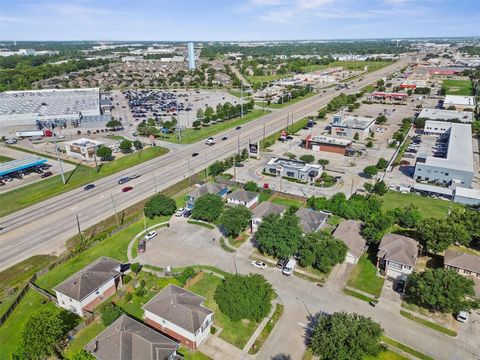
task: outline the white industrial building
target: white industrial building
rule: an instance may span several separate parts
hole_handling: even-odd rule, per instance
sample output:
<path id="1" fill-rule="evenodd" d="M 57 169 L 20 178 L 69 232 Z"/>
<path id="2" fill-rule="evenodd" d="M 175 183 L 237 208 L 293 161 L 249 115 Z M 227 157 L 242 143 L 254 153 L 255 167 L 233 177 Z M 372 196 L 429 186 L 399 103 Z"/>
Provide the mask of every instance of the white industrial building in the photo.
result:
<path id="1" fill-rule="evenodd" d="M 333 116 L 333 119 L 331 123 L 330 134 L 341 137 L 345 137 L 350 139 L 354 138 L 357 132 L 361 141 L 368 137 L 373 130 L 372 128 L 375 122 L 374 118 L 363 117 L 347 115 L 348 116 L 343 116 L 338 114 Z"/>
<path id="2" fill-rule="evenodd" d="M 423 118 L 427 120 L 448 121 L 455 121 L 465 123 L 473 123 L 473 112 L 452 110 L 426 108 L 422 109 L 417 118 Z"/>
<path id="3" fill-rule="evenodd" d="M 480 205 L 480 190 L 478 189 L 474 189 L 459 187 L 458 186 L 455 190 L 454 201 L 455 202 L 467 205 Z"/>
<path id="4" fill-rule="evenodd" d="M 473 153 L 471 125 L 467 124 L 454 123 L 438 121 L 426 121 L 424 131 L 424 135 L 437 135 L 442 138 L 448 138 L 448 143 L 445 157 L 435 157 L 427 151 L 432 149 L 420 148 L 415 165 L 414 179 L 429 182 L 433 182 L 445 185 L 459 185 L 465 187 L 471 187 L 472 180 L 474 176 Z"/>
<path id="5" fill-rule="evenodd" d="M 73 141 L 64 142 L 65 150 L 67 156 L 78 159 L 86 161 L 94 161 L 96 152 L 99 146 L 103 145 L 104 143 L 100 141 L 85 138 L 81 138 Z"/>
<path id="6" fill-rule="evenodd" d="M 464 111 L 462 110 L 469 109 L 474 110 L 474 109 L 476 105 L 475 97 L 473 96 L 451 95 L 446 95 L 446 96 L 443 103 L 443 107 L 444 109 L 448 109 L 450 107 L 455 107 L 455 110 Z"/>

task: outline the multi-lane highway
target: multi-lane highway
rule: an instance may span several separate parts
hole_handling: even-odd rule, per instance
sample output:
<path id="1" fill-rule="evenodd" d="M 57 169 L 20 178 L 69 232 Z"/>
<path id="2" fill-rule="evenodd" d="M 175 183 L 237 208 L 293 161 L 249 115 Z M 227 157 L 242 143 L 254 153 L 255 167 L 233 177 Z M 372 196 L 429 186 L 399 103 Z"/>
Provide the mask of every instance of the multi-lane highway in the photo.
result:
<path id="1" fill-rule="evenodd" d="M 209 147 L 202 141 L 173 150 L 163 156 L 97 181 L 95 190 L 85 191 L 80 188 L 58 196 L 4 217 L 0 219 L 0 226 L 4 228 L 0 232 L 0 271 L 31 256 L 39 254 L 58 253 L 64 249 L 65 241 L 77 232 L 77 214 L 82 228 L 87 228 L 114 214 L 114 207 L 119 211 L 153 194 L 155 190 L 159 191 L 204 168 L 215 161 L 236 153 L 238 148 L 244 148 L 249 141 L 256 141 L 285 127 L 289 116 L 294 122 L 308 115 L 315 115 L 319 109 L 327 104 L 339 92 L 331 88 L 326 93 L 321 93 L 295 104 L 269 114 L 246 124 L 239 130 L 231 130 L 216 136 L 219 140 L 223 134 L 228 134 L 228 141 L 218 141 L 216 145 Z M 409 62 L 405 59 L 366 75 L 345 93 L 353 93 L 383 77 L 405 66 Z M 128 183 L 134 190 L 123 194 L 117 180 L 122 176 L 135 173 L 143 176 Z M 196 157 L 190 156 L 196 151 L 200 155 Z"/>

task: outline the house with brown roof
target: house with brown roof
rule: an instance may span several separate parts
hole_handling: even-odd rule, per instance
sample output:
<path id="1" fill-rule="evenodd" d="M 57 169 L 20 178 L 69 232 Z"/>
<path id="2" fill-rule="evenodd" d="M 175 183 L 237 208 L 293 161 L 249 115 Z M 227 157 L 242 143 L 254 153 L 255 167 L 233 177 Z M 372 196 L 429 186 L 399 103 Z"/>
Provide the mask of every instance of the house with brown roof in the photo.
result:
<path id="1" fill-rule="evenodd" d="M 377 266 L 385 271 L 386 276 L 395 279 L 402 275 L 409 275 L 414 271 L 418 254 L 418 242 L 411 238 L 400 235 L 388 233 L 383 236 L 378 249 L 377 258 Z"/>
<path id="2" fill-rule="evenodd" d="M 177 286 L 170 284 L 162 290 L 143 306 L 145 323 L 157 329 L 171 337 L 177 340 L 183 345 L 194 350 L 207 339 L 210 333 L 210 329 L 212 325 L 214 312 L 203 306 L 205 298 Z"/>
<path id="3" fill-rule="evenodd" d="M 444 268 L 452 269 L 456 271 L 460 274 L 466 276 L 472 276 L 480 278 L 480 256 L 475 255 L 457 251 L 449 249 L 445 251 L 444 260 Z"/>
<path id="4" fill-rule="evenodd" d="M 366 240 L 361 236 L 361 223 L 357 221 L 353 220 L 347 220 L 340 223 L 333 232 L 333 236 L 338 239 L 345 243 L 348 248 L 348 251 L 346 257 L 346 263 L 356 264 L 361 256 L 365 249 L 366 244 Z"/>
<path id="5" fill-rule="evenodd" d="M 282 215 L 286 209 L 286 207 L 282 205 L 273 203 L 268 201 L 263 201 L 258 206 L 253 209 L 252 214 L 251 226 L 252 232 L 256 232 L 264 217 L 273 214 Z"/>
<path id="6" fill-rule="evenodd" d="M 91 311 L 97 306 L 116 292 L 119 287 L 122 286 L 121 269 L 122 262 L 106 257 L 101 257 L 81 270 L 71 276 L 54 288 L 59 306 L 84 317 L 84 311 Z"/>
<path id="7" fill-rule="evenodd" d="M 91 355 L 100 360 L 131 360 L 135 359 L 150 360 L 173 360 L 177 359 L 177 351 L 179 344 L 166 336 L 154 330 L 140 322 L 125 315 L 122 315 L 84 347 Z"/>
<path id="8" fill-rule="evenodd" d="M 254 208 L 258 204 L 259 198 L 258 193 L 244 190 L 240 188 L 227 195 L 227 201 L 229 205 L 242 205 L 250 209 Z"/>

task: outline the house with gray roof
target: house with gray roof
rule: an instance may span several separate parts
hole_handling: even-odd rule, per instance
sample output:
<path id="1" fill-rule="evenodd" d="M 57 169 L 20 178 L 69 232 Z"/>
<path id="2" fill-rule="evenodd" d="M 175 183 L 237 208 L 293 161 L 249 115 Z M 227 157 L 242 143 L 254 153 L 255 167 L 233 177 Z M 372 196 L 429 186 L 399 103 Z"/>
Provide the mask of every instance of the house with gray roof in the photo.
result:
<path id="1" fill-rule="evenodd" d="M 365 249 L 366 244 L 366 240 L 361 236 L 361 223 L 357 221 L 353 220 L 345 220 L 339 224 L 333 232 L 333 236 L 337 239 L 341 240 L 348 247 L 348 251 L 346 257 L 347 263 L 356 264 L 363 253 Z"/>
<path id="2" fill-rule="evenodd" d="M 80 316 L 84 316 L 85 311 L 91 311 L 97 306 L 116 292 L 117 288 L 122 286 L 121 269 L 122 262 L 106 257 L 101 257 L 65 280 L 54 288 L 59 306 L 75 313 Z"/>
<path id="3" fill-rule="evenodd" d="M 240 188 L 227 195 L 227 201 L 229 205 L 242 205 L 250 209 L 254 208 L 258 204 L 259 198 L 258 193 L 244 190 Z"/>
<path id="4" fill-rule="evenodd" d="M 299 218 L 300 222 L 299 224 L 303 232 L 306 234 L 312 233 L 318 231 L 326 225 L 326 221 L 328 217 L 328 214 L 310 209 L 303 208 L 299 208 L 296 213 L 296 216 Z"/>
<path id="5" fill-rule="evenodd" d="M 402 275 L 409 275 L 414 271 L 418 254 L 418 242 L 411 238 L 400 235 L 388 233 L 383 236 L 378 249 L 377 258 L 377 266 L 385 271 L 386 276 L 395 279 Z"/>
<path id="6" fill-rule="evenodd" d="M 444 260 L 444 267 L 455 270 L 460 274 L 466 276 L 472 276 L 480 278 L 480 256 L 474 255 L 449 249 L 445 251 Z"/>
<path id="7" fill-rule="evenodd" d="M 210 329 L 212 325 L 214 312 L 203 306 L 205 300 L 206 299 L 194 293 L 174 285 L 170 284 L 162 290 L 143 306 L 145 323 L 157 329 L 171 337 L 177 340 L 183 345 L 194 350 L 207 339 L 210 333 Z"/>
<path id="8" fill-rule="evenodd" d="M 91 355 L 100 360 L 131 360 L 135 359 L 150 360 L 173 360 L 177 359 L 177 351 L 179 344 L 166 336 L 158 332 L 138 321 L 133 319 L 126 315 L 122 315 L 84 347 Z"/>
<path id="9" fill-rule="evenodd" d="M 207 183 L 202 185 L 196 184 L 195 187 L 188 195 L 187 207 L 191 209 L 194 205 L 195 201 L 200 197 L 207 194 L 215 194 L 221 197 L 225 197 L 228 191 L 228 187 L 224 185 L 216 183 Z"/>
<path id="10" fill-rule="evenodd" d="M 258 227 L 266 216 L 273 214 L 282 215 L 286 209 L 286 207 L 282 205 L 273 203 L 268 201 L 263 201 L 258 206 L 253 209 L 252 214 L 251 226 L 252 232 L 257 231 Z"/>

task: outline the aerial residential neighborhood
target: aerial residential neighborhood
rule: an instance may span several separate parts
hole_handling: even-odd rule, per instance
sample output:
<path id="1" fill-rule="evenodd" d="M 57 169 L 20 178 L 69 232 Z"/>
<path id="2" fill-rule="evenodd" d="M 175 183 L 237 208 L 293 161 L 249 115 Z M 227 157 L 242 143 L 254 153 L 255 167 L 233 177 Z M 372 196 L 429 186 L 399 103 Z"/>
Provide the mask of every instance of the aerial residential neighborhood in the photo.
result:
<path id="1" fill-rule="evenodd" d="M 376 1 L 233 0 L 227 1 L 28 1 L 0 0 L 0 360 L 151 360 L 480 360 L 480 4 L 477 0 L 451 1 L 380 0 Z"/>

